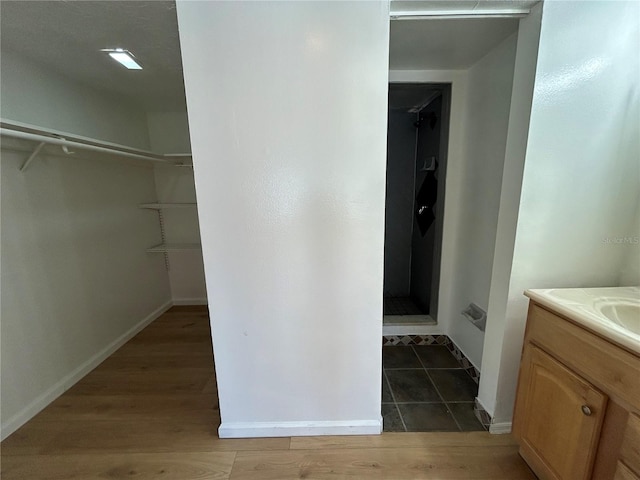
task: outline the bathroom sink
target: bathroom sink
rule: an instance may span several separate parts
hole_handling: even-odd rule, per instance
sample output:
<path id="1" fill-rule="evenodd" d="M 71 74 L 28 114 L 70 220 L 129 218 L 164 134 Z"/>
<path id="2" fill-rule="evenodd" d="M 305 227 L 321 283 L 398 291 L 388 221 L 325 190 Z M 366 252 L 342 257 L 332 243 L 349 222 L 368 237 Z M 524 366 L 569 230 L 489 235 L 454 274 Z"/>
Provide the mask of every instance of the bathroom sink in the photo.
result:
<path id="1" fill-rule="evenodd" d="M 611 321 L 636 334 L 640 334 L 640 300 L 636 300 L 625 298 L 618 299 L 609 299 L 598 302 L 593 306 L 604 316 Z"/>
<path id="2" fill-rule="evenodd" d="M 629 287 L 575 288 L 545 289 L 534 289 L 525 291 L 525 295 L 540 304 L 570 319 L 599 334 L 603 337 L 640 355 L 640 287 Z"/>

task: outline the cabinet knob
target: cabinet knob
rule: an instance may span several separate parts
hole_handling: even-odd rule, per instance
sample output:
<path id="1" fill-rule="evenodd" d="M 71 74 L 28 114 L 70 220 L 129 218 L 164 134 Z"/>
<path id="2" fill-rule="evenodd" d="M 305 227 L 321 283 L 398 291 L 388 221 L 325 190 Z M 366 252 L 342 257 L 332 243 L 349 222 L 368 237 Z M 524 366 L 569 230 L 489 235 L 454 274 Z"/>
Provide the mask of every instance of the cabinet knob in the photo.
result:
<path id="1" fill-rule="evenodd" d="M 582 405 L 581 409 L 583 414 L 587 416 L 591 416 L 592 412 L 588 405 Z"/>

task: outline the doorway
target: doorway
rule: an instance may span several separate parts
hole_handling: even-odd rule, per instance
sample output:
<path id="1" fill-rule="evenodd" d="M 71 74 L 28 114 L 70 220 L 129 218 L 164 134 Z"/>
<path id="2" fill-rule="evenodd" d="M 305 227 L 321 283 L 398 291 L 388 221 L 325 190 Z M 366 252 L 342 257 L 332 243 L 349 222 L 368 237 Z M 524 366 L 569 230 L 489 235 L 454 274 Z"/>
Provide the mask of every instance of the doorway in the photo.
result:
<path id="1" fill-rule="evenodd" d="M 384 280 L 384 325 L 433 325 L 437 323 L 437 315 L 444 206 L 444 197 L 451 89 L 450 84 L 412 84 L 402 83 L 389 85 L 389 102 L 385 223 Z"/>

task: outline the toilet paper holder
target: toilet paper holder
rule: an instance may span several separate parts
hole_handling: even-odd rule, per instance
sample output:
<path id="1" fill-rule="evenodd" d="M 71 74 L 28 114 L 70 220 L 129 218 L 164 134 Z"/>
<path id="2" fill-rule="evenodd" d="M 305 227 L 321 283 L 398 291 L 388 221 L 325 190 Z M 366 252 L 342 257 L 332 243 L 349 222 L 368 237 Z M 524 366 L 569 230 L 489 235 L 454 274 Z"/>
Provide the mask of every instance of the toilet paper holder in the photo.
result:
<path id="1" fill-rule="evenodd" d="M 479 329 L 484 332 L 485 331 L 487 315 L 486 312 L 474 303 L 470 303 L 466 309 L 461 312 L 463 316 L 467 318 L 471 323 Z"/>

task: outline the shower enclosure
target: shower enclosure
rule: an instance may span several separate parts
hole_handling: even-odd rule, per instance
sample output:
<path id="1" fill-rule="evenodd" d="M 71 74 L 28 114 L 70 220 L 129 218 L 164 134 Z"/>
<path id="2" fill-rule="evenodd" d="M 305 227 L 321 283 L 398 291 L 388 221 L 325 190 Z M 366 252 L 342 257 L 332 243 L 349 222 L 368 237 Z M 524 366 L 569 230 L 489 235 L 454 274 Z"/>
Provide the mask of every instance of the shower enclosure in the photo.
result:
<path id="1" fill-rule="evenodd" d="M 446 157 L 446 138 L 448 134 L 448 106 L 450 91 L 449 85 L 423 84 L 391 84 L 389 90 L 389 107 L 385 228 L 384 325 L 401 324 L 434 324 L 437 318 L 437 298 L 440 273 L 440 260 Z"/>

